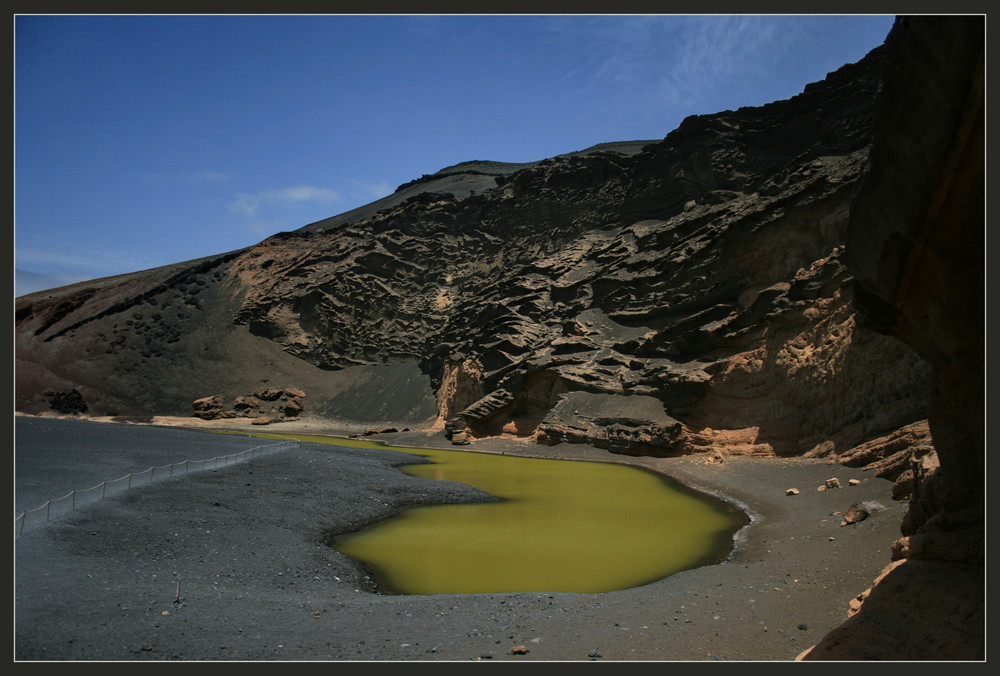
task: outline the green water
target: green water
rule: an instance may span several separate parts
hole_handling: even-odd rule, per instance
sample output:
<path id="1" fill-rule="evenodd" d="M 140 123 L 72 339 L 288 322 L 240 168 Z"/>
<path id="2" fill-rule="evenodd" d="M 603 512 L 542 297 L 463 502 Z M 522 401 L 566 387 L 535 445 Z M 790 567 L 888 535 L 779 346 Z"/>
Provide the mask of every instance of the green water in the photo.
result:
<path id="1" fill-rule="evenodd" d="M 471 484 L 503 500 L 493 503 L 406 508 L 398 517 L 336 539 L 332 548 L 366 564 L 385 594 L 424 594 L 531 591 L 598 593 L 642 585 L 684 570 L 719 561 L 730 552 L 733 534 L 747 522 L 746 515 L 726 503 L 706 497 L 652 472 L 619 464 L 526 458 L 457 451 L 395 448 L 368 441 L 289 435 L 303 441 L 386 448 L 424 456 L 434 463 L 405 466 L 401 470 L 412 475 Z"/>

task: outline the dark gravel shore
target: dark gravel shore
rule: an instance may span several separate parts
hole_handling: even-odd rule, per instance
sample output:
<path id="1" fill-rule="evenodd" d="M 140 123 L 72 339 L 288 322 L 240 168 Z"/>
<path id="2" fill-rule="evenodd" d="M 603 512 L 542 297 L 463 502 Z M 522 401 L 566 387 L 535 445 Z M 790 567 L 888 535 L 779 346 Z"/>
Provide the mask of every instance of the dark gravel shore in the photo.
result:
<path id="1" fill-rule="evenodd" d="M 313 443 L 230 466 L 167 479 L 105 499 L 19 537 L 15 546 L 15 660 L 438 661 L 620 661 L 791 660 L 846 618 L 849 599 L 866 589 L 886 564 L 906 505 L 890 500 L 891 484 L 864 472 L 817 460 L 729 458 L 721 464 L 706 464 L 704 458 L 627 458 L 580 445 L 547 447 L 495 439 L 462 449 L 639 464 L 740 502 L 755 516 L 731 559 L 721 564 L 687 571 L 639 588 L 599 594 L 547 593 L 393 596 L 372 593 L 364 569 L 324 544 L 324 535 L 383 519 L 406 505 L 490 499 L 476 488 L 407 476 L 394 467 L 415 462 L 413 456 L 385 450 L 336 447 Z M 840 513 L 859 500 L 876 500 L 887 509 L 858 524 L 842 527 Z M 379 437 L 389 444 L 451 448 L 440 436 L 406 433 Z M 187 431 L 174 462 L 192 457 L 204 436 Z M 845 487 L 819 492 L 816 488 L 836 476 Z M 137 435 L 163 428 L 118 425 Z M 18 467 L 28 436 L 19 426 Z M 282 425 L 265 431 L 318 433 Z M 55 472 L 60 460 L 53 451 L 45 465 Z"/>

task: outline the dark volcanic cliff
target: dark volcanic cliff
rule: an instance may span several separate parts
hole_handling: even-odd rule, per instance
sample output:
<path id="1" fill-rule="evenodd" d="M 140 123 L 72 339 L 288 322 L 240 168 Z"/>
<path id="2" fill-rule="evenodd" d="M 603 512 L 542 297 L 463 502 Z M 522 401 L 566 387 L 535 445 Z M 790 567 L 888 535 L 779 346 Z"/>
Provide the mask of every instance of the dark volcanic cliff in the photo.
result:
<path id="1" fill-rule="evenodd" d="M 856 300 L 862 323 L 910 345 L 932 368 L 927 417 L 935 453 L 917 452 L 910 460 L 911 501 L 889 564 L 871 590 L 860 596 L 849 620 L 806 654 L 805 659 L 863 659 L 984 660 L 986 655 L 985 592 L 985 287 L 985 20 L 974 17 L 910 17 L 898 19 L 886 44 L 888 55 L 876 117 L 870 167 L 854 200 L 848 234 L 848 267 L 856 279 Z"/>
<path id="2" fill-rule="evenodd" d="M 292 387 L 305 393 L 305 413 L 346 420 L 438 423 L 456 442 L 501 433 L 535 437 L 544 442 L 584 441 L 630 453 L 671 453 L 715 449 L 745 453 L 832 453 L 922 418 L 927 369 L 906 347 L 857 326 L 843 253 L 850 197 L 866 163 L 882 56 L 878 50 L 786 101 L 689 119 L 660 142 L 612 143 L 534 163 L 468 162 L 413 181 L 378 203 L 265 240 L 252 248 L 185 264 L 25 296 L 18 302 L 18 408 L 36 412 L 50 406 L 51 392 L 80 391 L 91 415 L 190 414 L 192 400 L 215 394 L 231 401 L 265 387 Z"/>

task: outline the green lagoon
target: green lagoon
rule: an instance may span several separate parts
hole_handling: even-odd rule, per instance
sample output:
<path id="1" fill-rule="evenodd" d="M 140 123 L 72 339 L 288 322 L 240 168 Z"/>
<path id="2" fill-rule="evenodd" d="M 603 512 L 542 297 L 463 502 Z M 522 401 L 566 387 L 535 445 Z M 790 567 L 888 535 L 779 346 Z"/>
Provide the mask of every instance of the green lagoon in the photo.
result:
<path id="1" fill-rule="evenodd" d="M 506 592 L 560 592 L 599 593 L 639 586 L 688 569 L 721 561 L 731 551 L 733 534 L 747 524 L 747 516 L 732 505 L 690 489 L 657 473 L 615 463 L 538 459 L 484 453 L 392 447 L 369 441 L 305 435 L 280 435 L 308 442 L 383 448 L 424 456 L 432 463 L 403 466 L 401 471 L 416 476 L 470 484 L 502 499 L 498 502 L 405 508 L 399 516 L 334 540 L 333 548 L 367 565 L 383 593 L 411 595 Z"/>

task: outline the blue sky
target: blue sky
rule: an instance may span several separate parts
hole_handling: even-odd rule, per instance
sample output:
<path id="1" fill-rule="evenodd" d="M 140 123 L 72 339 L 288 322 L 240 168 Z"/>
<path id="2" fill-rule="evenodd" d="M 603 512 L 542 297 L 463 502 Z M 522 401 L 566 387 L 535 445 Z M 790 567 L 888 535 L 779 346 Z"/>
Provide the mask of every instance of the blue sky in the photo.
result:
<path id="1" fill-rule="evenodd" d="M 292 230 L 378 199 L 414 178 L 466 160 L 533 161 L 611 141 L 663 138 L 688 115 L 712 113 L 785 99 L 885 41 L 893 16 L 669 15 L 373 15 L 19 15 L 15 17 L 15 294 L 208 256 L 249 246 L 279 231 Z"/>

